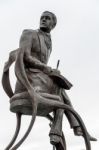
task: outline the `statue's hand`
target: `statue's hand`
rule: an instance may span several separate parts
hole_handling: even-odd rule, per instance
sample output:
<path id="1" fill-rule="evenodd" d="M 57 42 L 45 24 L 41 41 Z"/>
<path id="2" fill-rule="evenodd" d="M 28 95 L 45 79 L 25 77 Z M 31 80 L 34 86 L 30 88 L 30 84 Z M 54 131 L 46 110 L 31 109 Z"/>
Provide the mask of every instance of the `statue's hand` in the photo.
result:
<path id="1" fill-rule="evenodd" d="M 59 70 L 57 69 L 52 69 L 51 67 L 47 66 L 46 66 L 43 71 L 44 73 L 49 74 L 53 73 L 59 75 L 57 74 L 61 74 Z"/>
<path id="2" fill-rule="evenodd" d="M 48 66 L 44 68 L 43 71 L 44 73 L 49 74 L 52 72 L 52 68 Z"/>
<path id="3" fill-rule="evenodd" d="M 59 74 L 61 74 L 59 70 L 57 69 L 52 69 L 52 73 Z"/>

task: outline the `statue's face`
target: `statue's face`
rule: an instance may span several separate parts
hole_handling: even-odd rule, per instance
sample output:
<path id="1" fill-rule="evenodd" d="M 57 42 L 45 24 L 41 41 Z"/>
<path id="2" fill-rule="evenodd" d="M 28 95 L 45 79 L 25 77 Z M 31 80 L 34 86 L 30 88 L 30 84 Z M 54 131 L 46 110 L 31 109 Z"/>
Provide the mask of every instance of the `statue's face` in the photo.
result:
<path id="1" fill-rule="evenodd" d="M 47 13 L 43 13 L 40 19 L 40 29 L 41 29 L 47 32 L 50 32 L 53 26 L 53 19 L 51 14 L 46 12 Z"/>

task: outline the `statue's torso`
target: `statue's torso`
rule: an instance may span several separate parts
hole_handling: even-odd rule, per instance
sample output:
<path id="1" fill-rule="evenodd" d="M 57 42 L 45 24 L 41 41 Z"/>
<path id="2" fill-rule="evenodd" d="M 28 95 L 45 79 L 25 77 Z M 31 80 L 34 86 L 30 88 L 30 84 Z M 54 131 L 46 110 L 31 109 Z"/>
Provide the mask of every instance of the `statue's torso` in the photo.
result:
<path id="1" fill-rule="evenodd" d="M 21 36 L 20 44 L 20 48 L 24 47 L 26 49 L 31 48 L 31 56 L 35 58 L 41 62 L 45 64 L 47 64 L 51 50 L 49 49 L 51 48 L 50 45 L 52 43 L 48 43 L 52 41 L 49 40 L 48 42 L 46 39 L 46 35 L 45 37 L 42 33 L 35 31 L 31 30 L 27 31 L 29 30 L 25 31 L 26 34 Z M 42 93 L 46 95 L 46 93 L 49 94 L 54 95 L 51 97 L 60 92 L 56 92 L 60 89 L 59 88 L 53 81 L 49 76 L 49 75 L 43 72 L 43 70 L 41 70 L 32 66 L 32 67 L 28 65 L 29 66 L 25 68 L 26 74 L 29 81 L 35 92 L 40 95 Z M 11 105 L 10 107 L 11 111 L 16 112 L 20 112 L 26 114 L 31 114 L 32 110 L 31 104 L 29 102 L 30 96 L 29 96 L 26 88 L 17 80 L 15 90 L 14 96 L 11 98 L 10 103 L 11 101 Z M 45 115 L 52 110 L 45 109 L 47 110 L 45 114 L 45 112 L 41 115 Z M 41 105 L 40 112 L 38 112 L 38 113 L 40 116 L 42 111 L 42 107 Z M 48 95 L 47 98 L 49 99 Z M 25 94 L 23 93 L 27 93 Z"/>
<path id="2" fill-rule="evenodd" d="M 31 50 L 31 56 L 35 57 L 37 59 L 43 63 L 47 64 L 51 51 L 51 46 L 52 48 L 51 44 L 51 40 L 50 35 L 48 35 L 45 33 L 39 30 L 24 30 L 22 35 L 20 41 L 19 47 L 23 47 L 27 48 Z"/>
<path id="3" fill-rule="evenodd" d="M 31 54 L 34 58 L 35 57 L 42 62 L 46 64 L 47 64 L 49 58 L 50 52 L 51 54 L 51 49 L 48 49 L 45 40 L 46 42 L 46 34 L 45 36 L 41 33 L 38 31 L 37 34 L 36 33 L 33 37 L 32 45 Z"/>
<path id="4" fill-rule="evenodd" d="M 24 34 L 22 35 L 20 43 L 20 47 L 23 47 L 24 45 L 25 49 L 30 42 L 31 50 L 31 56 L 35 57 L 37 59 L 42 62 L 42 63 L 47 64 L 51 51 L 51 41 L 45 34 L 41 32 L 36 30 L 37 31 L 31 30 L 26 30 Z M 40 70 L 37 68 L 29 67 L 29 64 L 26 70 L 27 76 L 31 84 L 34 88 L 34 89 L 38 89 L 40 92 L 44 92 L 52 94 L 53 93 L 55 93 L 56 89 L 56 85 L 50 77 L 41 70 Z M 16 86 L 15 93 L 19 93 L 20 91 L 24 92 L 22 91 L 26 90 L 25 87 L 23 87 L 19 81 L 17 81 Z"/>

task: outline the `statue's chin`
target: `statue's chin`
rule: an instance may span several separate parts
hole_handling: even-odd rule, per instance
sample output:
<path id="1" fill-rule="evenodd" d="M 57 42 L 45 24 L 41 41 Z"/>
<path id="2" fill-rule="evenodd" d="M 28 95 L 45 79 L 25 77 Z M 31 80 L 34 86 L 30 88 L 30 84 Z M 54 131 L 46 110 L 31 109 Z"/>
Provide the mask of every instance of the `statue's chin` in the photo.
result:
<path id="1" fill-rule="evenodd" d="M 44 26 L 41 26 L 40 29 L 41 30 L 48 33 L 50 32 L 48 28 Z"/>

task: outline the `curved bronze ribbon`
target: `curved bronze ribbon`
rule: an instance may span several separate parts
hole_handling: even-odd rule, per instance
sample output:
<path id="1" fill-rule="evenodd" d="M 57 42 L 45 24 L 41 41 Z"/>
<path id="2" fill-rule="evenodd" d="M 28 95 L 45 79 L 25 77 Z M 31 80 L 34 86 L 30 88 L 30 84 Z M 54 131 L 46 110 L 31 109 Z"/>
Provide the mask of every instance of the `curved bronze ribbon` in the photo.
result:
<path id="1" fill-rule="evenodd" d="M 27 77 L 24 66 L 24 64 L 23 60 L 25 52 L 24 49 L 20 49 L 16 62 L 15 67 L 15 73 L 18 79 L 26 88 L 31 98 L 32 106 L 33 110 L 31 122 L 27 131 L 23 137 L 11 150 L 16 150 L 23 142 L 26 138 L 30 132 L 32 128 L 36 117 L 37 107 L 37 103 L 35 97 L 36 94 L 33 88 L 30 84 Z M 84 135 L 85 144 L 86 146 L 86 150 L 91 150 L 91 147 L 89 139 L 86 128 L 81 118 L 76 111 L 67 105 L 65 104 L 63 104 L 59 102 L 53 101 L 53 103 L 49 101 L 42 101 L 43 103 L 47 103 L 51 106 L 52 105 L 54 105 L 56 108 L 57 110 L 57 108 L 61 108 L 69 111 L 76 117 L 80 125 Z M 4 87 L 4 89 L 6 92 L 8 96 L 12 96 L 13 92 L 12 94 L 10 83 L 8 80 L 9 88 L 8 90 L 7 87 Z M 3 75 L 3 87 L 5 82 L 5 77 Z M 8 71 L 8 73 L 6 75 L 10 73 Z M 6 77 L 9 78 L 9 77 L 10 76 Z"/>

